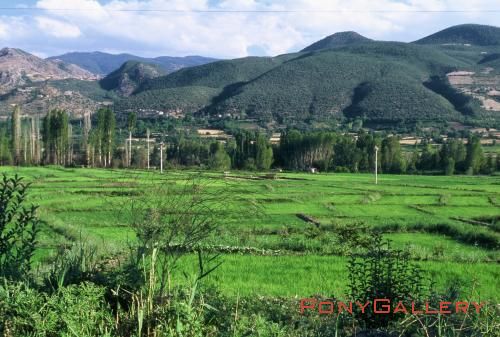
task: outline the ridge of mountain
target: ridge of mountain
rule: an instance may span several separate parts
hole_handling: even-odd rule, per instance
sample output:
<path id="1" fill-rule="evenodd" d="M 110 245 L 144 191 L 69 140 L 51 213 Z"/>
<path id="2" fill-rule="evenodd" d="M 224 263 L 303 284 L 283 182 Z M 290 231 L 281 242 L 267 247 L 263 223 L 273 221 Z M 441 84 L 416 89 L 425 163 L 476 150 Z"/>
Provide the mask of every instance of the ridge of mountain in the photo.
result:
<path id="1" fill-rule="evenodd" d="M 97 52 L 73 52 L 47 58 L 50 60 L 59 59 L 65 62 L 74 64 L 93 73 L 101 76 L 105 76 L 118 69 L 127 61 L 135 61 L 139 62 L 159 65 L 165 71 L 169 73 L 180 69 L 186 67 L 194 66 L 216 61 L 216 59 L 200 56 L 187 56 L 181 57 L 163 56 L 152 58 L 142 57 L 130 54 L 113 54 L 95 51 Z"/>

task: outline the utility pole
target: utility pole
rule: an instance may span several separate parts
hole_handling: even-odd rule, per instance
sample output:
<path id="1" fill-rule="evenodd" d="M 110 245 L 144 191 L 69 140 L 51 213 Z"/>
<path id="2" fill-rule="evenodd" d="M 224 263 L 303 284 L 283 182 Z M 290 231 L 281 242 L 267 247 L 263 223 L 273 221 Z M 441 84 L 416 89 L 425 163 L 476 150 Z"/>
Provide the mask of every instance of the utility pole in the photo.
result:
<path id="1" fill-rule="evenodd" d="M 377 146 L 374 147 L 375 151 L 375 183 L 377 186 L 378 182 L 378 150 L 379 150 Z"/>
<path id="2" fill-rule="evenodd" d="M 127 163 L 128 167 L 131 167 L 132 157 L 132 131 L 129 131 L 129 139 L 128 150 L 128 154 Z"/>
<path id="3" fill-rule="evenodd" d="M 150 136 L 150 132 L 148 128 L 147 131 L 147 168 L 149 171 L 150 167 Z"/>
<path id="4" fill-rule="evenodd" d="M 161 142 L 160 145 L 160 173 L 163 173 L 163 142 Z"/>

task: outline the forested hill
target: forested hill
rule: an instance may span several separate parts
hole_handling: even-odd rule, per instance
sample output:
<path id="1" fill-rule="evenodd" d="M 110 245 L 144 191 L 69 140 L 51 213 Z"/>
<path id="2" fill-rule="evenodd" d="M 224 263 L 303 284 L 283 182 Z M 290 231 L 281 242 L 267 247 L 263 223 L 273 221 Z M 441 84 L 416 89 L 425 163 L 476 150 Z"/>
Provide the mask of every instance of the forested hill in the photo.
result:
<path id="1" fill-rule="evenodd" d="M 333 34 L 322 39 L 318 41 L 303 49 L 302 52 L 308 52 L 341 47 L 355 44 L 366 43 L 374 40 L 372 40 L 352 31 L 346 32 L 341 32 Z"/>
<path id="2" fill-rule="evenodd" d="M 99 81 L 100 86 L 104 89 L 110 91 L 114 91 L 121 95 L 128 96 L 138 88 L 141 84 L 150 79 L 158 77 L 167 73 L 163 68 L 158 65 L 154 64 L 143 63 L 135 61 L 129 61 L 124 63 L 121 67 L 108 75 Z"/>
<path id="3" fill-rule="evenodd" d="M 289 124 L 295 122 L 308 123 L 331 120 L 335 118 L 361 118 L 368 122 L 381 123 L 393 123 L 424 121 L 462 121 L 466 118 L 495 120 L 500 113 L 483 107 L 479 99 L 468 95 L 466 91 L 485 90 L 480 86 L 483 79 L 490 87 L 498 85 L 498 62 L 489 62 L 487 56 L 495 61 L 495 54 L 500 53 L 500 46 L 463 49 L 421 44 L 424 39 L 417 43 L 384 42 L 371 40 L 353 32 L 347 32 L 330 36 L 306 48 L 302 52 L 282 55 L 275 57 L 251 57 L 217 62 L 185 69 L 144 82 L 130 97 L 117 103 L 118 110 L 127 110 L 142 107 L 232 118 L 253 118 L 265 124 Z M 456 36 L 476 36 L 478 45 L 487 41 L 493 41 L 497 27 L 467 25 L 456 28 L 462 33 Z M 451 85 L 447 75 L 454 71 L 464 71 L 481 74 L 481 81 L 470 80 L 478 84 L 478 88 L 459 88 Z M 457 45 L 465 40 L 457 38 Z M 482 59 L 488 62 L 481 64 Z"/>
<path id="4" fill-rule="evenodd" d="M 448 28 L 416 41 L 417 44 L 466 44 L 480 46 L 500 46 L 500 28 L 492 26 L 473 24 L 464 24 L 451 27 Z"/>

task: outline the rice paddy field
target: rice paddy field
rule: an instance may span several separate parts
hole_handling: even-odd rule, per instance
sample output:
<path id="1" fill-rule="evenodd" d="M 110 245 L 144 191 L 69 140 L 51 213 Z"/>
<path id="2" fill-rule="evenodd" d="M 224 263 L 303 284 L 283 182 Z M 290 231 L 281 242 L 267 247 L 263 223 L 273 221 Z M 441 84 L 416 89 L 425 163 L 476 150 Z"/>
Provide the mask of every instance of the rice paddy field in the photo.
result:
<path id="1" fill-rule="evenodd" d="M 426 274 L 421 277 L 431 277 L 441 291 L 457 281 L 465 287 L 468 293 L 480 298 L 498 300 L 500 285 L 499 223 L 500 215 L 500 176 L 413 176 L 381 175 L 378 186 L 374 184 L 373 176 L 364 174 L 326 174 L 280 173 L 273 177 L 255 173 L 235 172 L 225 175 L 219 173 L 184 171 L 167 171 L 163 174 L 137 171 L 86 169 L 65 169 L 57 167 L 29 168 L 2 168 L 2 172 L 11 175 L 17 173 L 31 183 L 30 201 L 39 206 L 39 215 L 45 222 L 40 232 L 35 264 L 42 264 L 52 256 L 57 248 L 83 239 L 97 245 L 102 254 L 112 254 L 125 250 L 135 237 L 123 210 L 130 201 L 156 186 L 180 186 L 194 175 L 205 182 L 211 193 L 219 194 L 224 207 L 219 227 L 206 243 L 207 247 L 230 247 L 233 253 L 222 253 L 222 265 L 206 280 L 228 295 L 299 296 L 345 294 L 347 277 L 346 254 L 335 233 L 338 228 L 375 228 L 381 231 L 394 247 L 407 249 Z M 188 255 L 181 262 L 180 268 L 188 271 L 194 268 L 196 257 Z"/>

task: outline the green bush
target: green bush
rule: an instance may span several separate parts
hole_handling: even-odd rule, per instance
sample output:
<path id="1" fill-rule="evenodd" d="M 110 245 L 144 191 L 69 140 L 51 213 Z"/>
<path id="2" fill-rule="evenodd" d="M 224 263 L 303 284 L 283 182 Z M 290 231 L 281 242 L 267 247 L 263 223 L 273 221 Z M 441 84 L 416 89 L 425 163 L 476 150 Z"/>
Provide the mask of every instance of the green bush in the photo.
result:
<path id="1" fill-rule="evenodd" d="M 0 182 L 0 276 L 10 279 L 20 279 L 26 276 L 30 270 L 32 257 L 35 249 L 37 229 L 40 222 L 36 215 L 36 206 L 25 206 L 29 184 L 22 183 L 22 178 L 15 176 L 9 179 L 4 173 L 3 178 Z"/>
<path id="2" fill-rule="evenodd" d="M 105 300 L 105 288 L 88 283 L 65 287 L 50 295 L 36 290 L 23 283 L 12 283 L 4 282 L 0 287 L 0 336 L 55 336 L 111 336 L 114 325 L 113 315 Z"/>
<path id="3" fill-rule="evenodd" d="M 351 254 L 348 265 L 349 277 L 349 290 L 351 299 L 363 303 L 372 302 L 376 299 L 388 299 L 393 306 L 400 301 L 406 306 L 410 306 L 412 301 L 421 302 L 429 295 L 430 284 L 426 284 L 425 280 L 422 275 L 422 270 L 410 261 L 408 252 L 392 249 L 388 241 L 383 241 L 381 234 L 374 234 L 372 243 L 364 253 Z M 359 320 L 368 328 L 387 327 L 391 321 L 397 321 L 401 315 L 392 313 L 384 315 L 376 315 L 373 311 L 368 311 L 363 314 L 356 313 Z"/>

